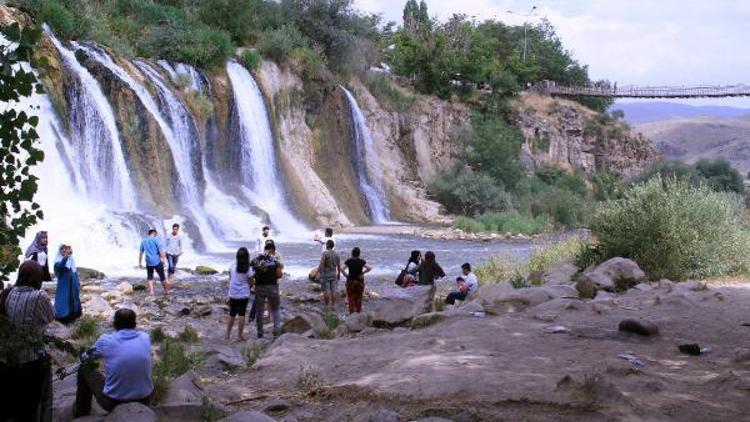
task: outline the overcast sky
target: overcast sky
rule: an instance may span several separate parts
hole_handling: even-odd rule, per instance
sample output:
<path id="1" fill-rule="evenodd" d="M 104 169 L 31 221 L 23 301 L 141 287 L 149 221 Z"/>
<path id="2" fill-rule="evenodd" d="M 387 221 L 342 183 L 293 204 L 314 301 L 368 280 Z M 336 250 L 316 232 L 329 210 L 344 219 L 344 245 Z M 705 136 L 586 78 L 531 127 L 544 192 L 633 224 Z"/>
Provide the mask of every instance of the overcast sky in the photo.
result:
<path id="1" fill-rule="evenodd" d="M 544 0 L 536 1 L 512 0 L 428 0 L 429 13 L 443 21 L 455 13 L 463 13 L 481 20 L 492 18 L 511 24 L 522 24 L 526 18 L 533 22 L 545 17 L 553 23 L 564 44 L 581 63 L 589 65 L 590 76 L 594 79 L 606 79 L 617 82 L 620 87 L 628 84 L 655 85 L 708 84 L 723 84 L 750 83 L 750 0 L 695 0 Z M 405 0 L 355 0 L 358 7 L 365 11 L 381 13 L 386 21 L 393 20 L 400 24 Z M 712 99 L 696 101 L 690 103 L 733 105 L 750 107 L 750 99 L 720 100 Z M 525 18 L 507 13 L 508 9 L 522 15 L 527 13 L 535 4 L 537 8 L 536 17 Z"/>

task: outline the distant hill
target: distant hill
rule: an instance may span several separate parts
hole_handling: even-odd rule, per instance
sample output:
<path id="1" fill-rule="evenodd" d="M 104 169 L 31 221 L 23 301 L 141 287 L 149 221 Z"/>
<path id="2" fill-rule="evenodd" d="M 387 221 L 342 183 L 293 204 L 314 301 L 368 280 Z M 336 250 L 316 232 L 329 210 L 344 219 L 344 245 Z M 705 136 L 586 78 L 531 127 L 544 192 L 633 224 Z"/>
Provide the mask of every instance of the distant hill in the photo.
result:
<path id="1" fill-rule="evenodd" d="M 707 117 L 682 118 L 636 125 L 635 128 L 651 139 L 657 147 L 663 151 L 668 158 L 681 160 L 691 163 L 701 158 L 725 158 L 745 176 L 750 170 L 750 116 L 738 117 Z M 730 109 L 727 107 L 717 107 L 721 109 Z"/>
<path id="2" fill-rule="evenodd" d="M 742 108 L 723 106 L 696 106 L 665 102 L 644 102 L 640 103 L 617 103 L 610 107 L 611 110 L 621 110 L 625 112 L 625 120 L 632 125 L 662 121 L 680 118 L 690 118 L 703 116 L 722 117 L 729 117 L 750 116 L 750 108 Z"/>

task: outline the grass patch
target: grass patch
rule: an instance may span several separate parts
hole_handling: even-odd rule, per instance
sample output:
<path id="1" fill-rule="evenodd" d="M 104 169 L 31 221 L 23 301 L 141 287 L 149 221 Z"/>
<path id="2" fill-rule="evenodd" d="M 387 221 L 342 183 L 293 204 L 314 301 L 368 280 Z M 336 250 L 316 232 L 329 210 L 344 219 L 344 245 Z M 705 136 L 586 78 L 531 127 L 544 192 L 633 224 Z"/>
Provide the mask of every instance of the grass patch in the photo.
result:
<path id="1" fill-rule="evenodd" d="M 394 82 L 389 75 L 378 72 L 369 72 L 366 76 L 363 81 L 370 92 L 378 99 L 385 109 L 394 112 L 403 112 L 408 111 L 417 100 L 417 97 L 403 89 Z"/>
<path id="2" fill-rule="evenodd" d="M 259 359 L 263 352 L 263 347 L 259 344 L 254 344 L 251 346 L 247 346 L 242 349 L 242 353 L 245 358 L 246 365 L 248 368 L 253 366 L 258 359 Z"/>
<path id="3" fill-rule="evenodd" d="M 322 316 L 327 328 L 330 330 L 335 330 L 342 322 L 339 318 L 335 313 L 324 313 Z"/>
<path id="4" fill-rule="evenodd" d="M 154 382 L 154 403 L 158 403 L 166 396 L 170 382 L 175 378 L 196 367 L 200 363 L 201 359 L 200 355 L 193 353 L 189 353 L 184 343 L 177 339 L 166 337 L 160 346 L 157 356 L 157 360 L 152 369 L 152 374 Z"/>
<path id="5" fill-rule="evenodd" d="M 433 312 L 440 312 L 444 310 L 445 308 L 445 299 L 441 297 L 435 297 L 433 300 L 433 304 L 432 306 Z"/>
<path id="6" fill-rule="evenodd" d="M 209 422 L 217 421 L 225 417 L 226 414 L 216 407 L 208 397 L 203 397 L 202 401 L 201 414 L 201 420 Z"/>
<path id="7" fill-rule="evenodd" d="M 304 368 L 300 373 L 297 383 L 295 385 L 296 390 L 307 396 L 314 395 L 319 391 L 327 387 L 328 384 L 319 373 L 309 368 Z"/>
<path id="8" fill-rule="evenodd" d="M 166 335 L 163 330 L 162 327 L 156 327 L 152 329 L 151 329 L 149 334 L 151 342 L 152 344 L 161 343 L 166 337 Z"/>
<path id="9" fill-rule="evenodd" d="M 179 335 L 179 339 L 184 342 L 189 343 L 193 343 L 197 341 L 199 336 L 195 329 L 188 325 L 184 327 L 183 331 Z"/>
<path id="10" fill-rule="evenodd" d="M 78 340 L 81 345 L 86 346 L 92 345 L 98 337 L 100 333 L 98 322 L 95 318 L 88 316 L 84 316 L 77 321 L 72 334 L 72 338 Z"/>
<path id="11" fill-rule="evenodd" d="M 500 213 L 492 212 L 483 214 L 475 218 L 465 217 L 460 217 L 456 220 L 455 227 L 465 231 L 474 233 L 479 232 L 486 232 L 509 233 L 512 235 L 521 234 L 532 235 L 544 232 L 548 226 L 547 218 L 543 216 L 536 217 L 524 215 L 514 211 Z"/>

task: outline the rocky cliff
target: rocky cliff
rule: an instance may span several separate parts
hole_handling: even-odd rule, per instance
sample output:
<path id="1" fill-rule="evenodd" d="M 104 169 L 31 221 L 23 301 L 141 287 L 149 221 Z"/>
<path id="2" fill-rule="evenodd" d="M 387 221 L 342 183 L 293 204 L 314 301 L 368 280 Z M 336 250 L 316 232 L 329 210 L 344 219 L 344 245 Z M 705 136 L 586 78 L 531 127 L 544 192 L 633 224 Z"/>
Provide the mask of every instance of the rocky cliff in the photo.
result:
<path id="1" fill-rule="evenodd" d="M 522 145 L 521 158 L 526 166 L 532 170 L 547 166 L 552 166 L 570 170 L 578 170 L 588 173 L 600 171 L 610 171 L 624 178 L 636 175 L 653 162 L 662 158 L 661 154 L 654 149 L 650 140 L 619 121 L 602 121 L 597 113 L 571 101 L 540 96 L 535 94 L 523 94 L 514 102 L 518 115 L 516 123 L 526 139 Z"/>

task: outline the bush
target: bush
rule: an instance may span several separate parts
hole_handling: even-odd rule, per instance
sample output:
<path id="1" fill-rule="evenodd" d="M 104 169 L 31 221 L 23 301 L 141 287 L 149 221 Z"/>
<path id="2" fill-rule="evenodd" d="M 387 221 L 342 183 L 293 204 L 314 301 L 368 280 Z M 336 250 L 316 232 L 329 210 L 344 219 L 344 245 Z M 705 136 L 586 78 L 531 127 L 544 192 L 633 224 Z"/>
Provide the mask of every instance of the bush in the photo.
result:
<path id="1" fill-rule="evenodd" d="M 472 119 L 472 124 L 475 136 L 473 146 L 468 156 L 468 163 L 477 171 L 488 175 L 500 183 L 505 189 L 513 190 L 524 174 L 518 156 L 523 138 L 518 130 L 507 125 L 501 118 L 489 115 L 475 114 Z"/>
<path id="2" fill-rule="evenodd" d="M 584 226 L 588 223 L 591 205 L 586 199 L 576 195 L 567 190 L 556 187 L 541 186 L 533 182 L 526 187 L 531 191 L 521 196 L 521 210 L 535 216 L 548 216 L 553 223 L 560 227 L 579 227 Z"/>
<path id="3" fill-rule="evenodd" d="M 256 70 L 260 65 L 261 61 L 261 57 L 259 53 L 255 50 L 248 50 L 243 51 L 241 57 L 242 61 L 246 68 L 250 70 Z"/>
<path id="4" fill-rule="evenodd" d="M 197 331 L 193 328 L 187 324 L 179 335 L 179 339 L 184 342 L 188 343 L 192 343 L 197 341 L 199 337 Z"/>
<path id="5" fill-rule="evenodd" d="M 652 279 L 665 277 L 677 280 L 725 275 L 745 271 L 750 254 L 750 241 L 742 203 L 739 197 L 731 193 L 715 192 L 705 186 L 692 187 L 686 182 L 675 178 L 663 179 L 658 175 L 650 180 L 635 186 L 622 199 L 604 204 L 592 219 L 591 230 L 601 245 L 605 257 L 621 256 L 635 260 Z"/>
<path id="6" fill-rule="evenodd" d="M 95 318 L 88 316 L 84 316 L 76 322 L 72 335 L 73 339 L 86 340 L 91 342 L 99 336 L 99 329 L 98 322 Z"/>
<path id="7" fill-rule="evenodd" d="M 57 1 L 44 1 L 37 17 L 37 22 L 47 22 L 58 36 L 68 39 L 76 39 L 85 35 L 86 31 L 86 26 L 84 22 Z"/>
<path id="8" fill-rule="evenodd" d="M 295 26 L 286 25 L 269 32 L 263 37 L 258 46 L 258 50 L 266 57 L 280 63 L 284 62 L 295 48 L 306 47 L 307 44 L 302 34 Z"/>
<path id="9" fill-rule="evenodd" d="M 594 173 L 589 177 L 594 186 L 594 195 L 595 199 L 601 201 L 619 199 L 622 195 L 625 189 L 624 185 L 616 174 L 607 171 Z"/>
<path id="10" fill-rule="evenodd" d="M 513 208 L 514 204 L 512 196 L 499 186 L 493 178 L 484 174 L 477 173 L 467 168 L 455 168 L 440 174 L 429 187 L 430 194 L 451 213 L 469 215 L 477 215 L 490 211 L 505 211 Z"/>
<path id="11" fill-rule="evenodd" d="M 175 378 L 196 367 L 200 360 L 198 355 L 193 354 L 189 354 L 184 344 L 178 340 L 168 337 L 161 344 L 159 349 L 158 358 L 153 366 L 152 371 L 154 382 L 154 402 L 157 403 L 166 395 L 168 388 L 170 382 Z"/>
<path id="12" fill-rule="evenodd" d="M 492 232 L 518 234 L 537 234 L 542 232 L 548 227 L 547 219 L 543 216 L 533 217 L 520 214 L 514 211 L 510 211 L 502 213 L 485 213 L 475 218 L 463 217 L 459 217 L 456 221 L 455 227 L 468 232 Z"/>
<path id="13" fill-rule="evenodd" d="M 152 329 L 151 330 L 149 334 L 150 336 L 150 340 L 152 344 L 160 343 L 165 340 L 166 336 L 167 337 L 162 328 L 163 327 L 156 327 Z"/>
<path id="14" fill-rule="evenodd" d="M 698 175 L 702 177 L 707 185 L 716 191 L 723 191 L 744 194 L 746 190 L 742 176 L 728 161 L 721 159 L 711 160 L 713 159 L 700 159 L 694 166 Z"/>
<path id="15" fill-rule="evenodd" d="M 312 49 L 305 47 L 295 47 L 289 55 L 289 62 L 297 73 L 301 74 L 304 80 L 307 81 L 318 79 L 323 71 L 324 63 L 318 54 Z"/>
<path id="16" fill-rule="evenodd" d="M 386 110 L 397 112 L 404 112 L 410 109 L 412 105 L 416 102 L 417 97 L 398 86 L 389 75 L 379 72 L 368 72 L 363 81 L 371 93 L 376 97 Z"/>

